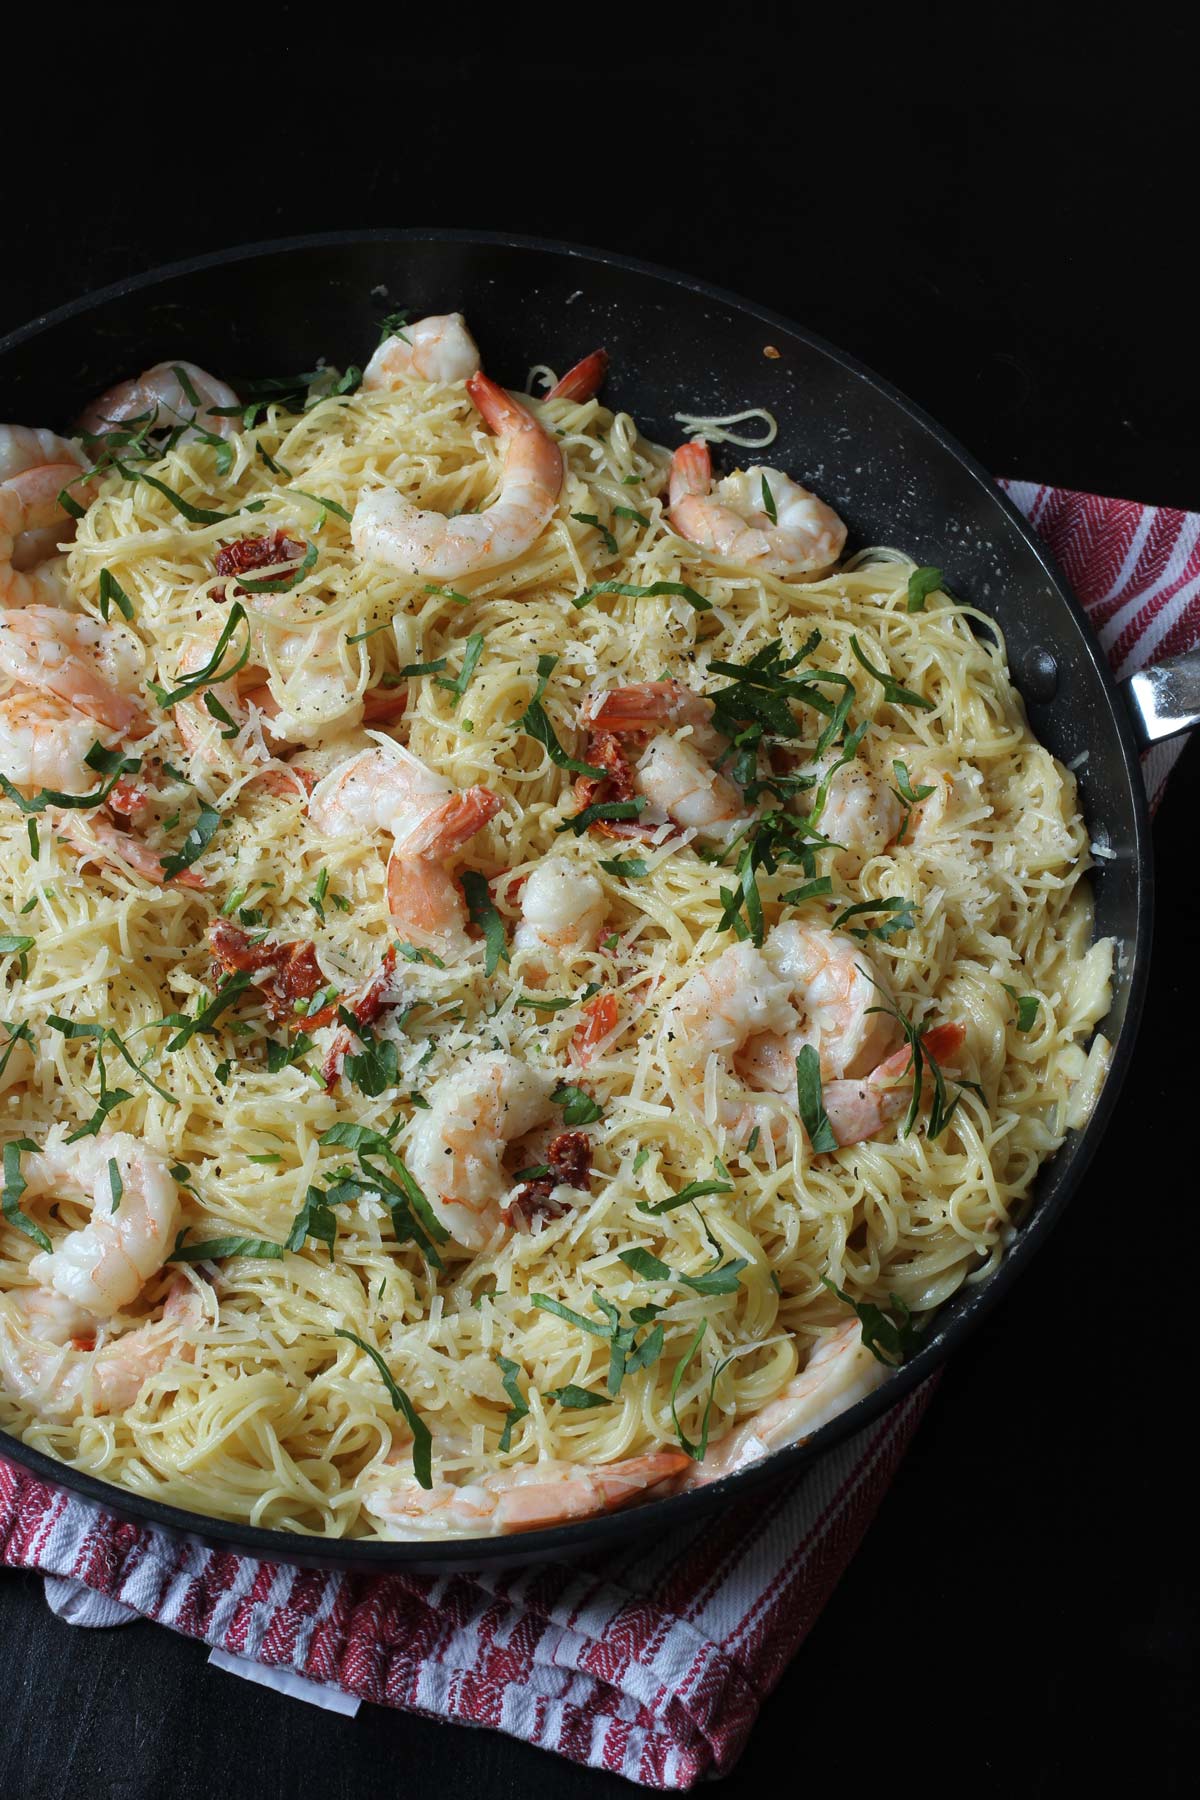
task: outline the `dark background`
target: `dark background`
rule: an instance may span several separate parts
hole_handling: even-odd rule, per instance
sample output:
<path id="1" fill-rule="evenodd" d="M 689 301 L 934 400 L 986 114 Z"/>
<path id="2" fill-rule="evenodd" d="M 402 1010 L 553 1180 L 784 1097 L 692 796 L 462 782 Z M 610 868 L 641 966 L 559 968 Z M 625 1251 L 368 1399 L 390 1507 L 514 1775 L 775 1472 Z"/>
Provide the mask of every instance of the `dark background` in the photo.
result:
<path id="1" fill-rule="evenodd" d="M 850 75 L 823 61 L 820 46 L 768 42 L 776 11 L 745 12 L 759 67 L 723 55 L 638 50 L 612 25 L 577 59 L 490 67 L 408 45 L 400 8 L 373 67 L 369 31 L 347 51 L 330 16 L 274 8 L 274 39 L 225 56 L 194 42 L 157 68 L 105 68 L 116 51 L 71 37 L 39 80 L 40 104 L 63 97 L 62 137 L 40 116 L 37 178 L 7 161 L 18 217 L 0 266 L 0 332 L 89 288 L 178 257 L 255 239 L 348 226 L 471 225 L 572 239 L 672 264 L 790 314 L 892 378 L 998 473 L 1200 510 L 1195 349 L 1193 108 L 1175 103 L 1169 73 L 1195 56 L 1180 32 L 1159 32 L 1151 73 L 1074 43 L 1062 65 L 1026 64 L 1016 36 L 974 49 L 965 71 L 901 74 L 878 44 Z M 724 1794 L 764 1793 L 786 1772 L 822 1790 L 922 1785 L 926 1793 L 1052 1794 L 1068 1783 L 1192 1792 L 1197 1629 L 1192 1461 L 1194 1336 L 1187 1262 L 1195 1232 L 1195 828 L 1200 750 L 1191 747 L 1156 822 L 1160 886 L 1156 962 L 1139 1054 L 1105 1148 L 1066 1220 L 1000 1315 L 955 1359 L 863 1549 L 773 1698 Z M 0 1795 L 135 1800 L 372 1794 L 607 1797 L 629 1788 L 505 1739 L 368 1708 L 346 1722 L 207 1669 L 204 1647 L 148 1627 L 87 1634 L 53 1620 L 32 1577 L 0 1576 Z"/>

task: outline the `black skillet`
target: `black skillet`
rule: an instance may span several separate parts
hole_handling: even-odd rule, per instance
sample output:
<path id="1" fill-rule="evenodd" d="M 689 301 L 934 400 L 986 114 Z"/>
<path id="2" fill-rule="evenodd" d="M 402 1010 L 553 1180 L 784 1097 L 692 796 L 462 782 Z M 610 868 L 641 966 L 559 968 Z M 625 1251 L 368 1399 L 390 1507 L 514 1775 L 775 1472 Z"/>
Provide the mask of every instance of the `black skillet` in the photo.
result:
<path id="1" fill-rule="evenodd" d="M 606 400 L 633 414 L 648 437 L 670 446 L 685 434 L 674 413 L 718 415 L 763 405 L 780 423 L 767 460 L 815 487 L 849 524 L 849 547 L 886 542 L 944 570 L 950 590 L 995 616 L 1005 632 L 1012 671 L 1037 736 L 1066 764 L 1088 752 L 1077 774 L 1092 838 L 1104 837 L 1114 853 L 1093 871 L 1097 935 L 1113 935 L 1119 946 L 1111 1012 L 1102 1027 L 1114 1045 L 1112 1067 L 1092 1117 L 1040 1171 L 1031 1215 L 997 1274 L 944 1306 L 917 1357 L 881 1389 L 802 1444 L 706 1488 L 643 1507 L 522 1537 L 431 1544 L 334 1542 L 219 1521 L 139 1497 L 69 1468 L 0 1432 L 0 1452 L 48 1481 L 96 1500 L 117 1515 L 268 1560 L 355 1569 L 455 1566 L 580 1555 L 645 1531 L 677 1532 L 761 1484 L 797 1473 L 925 1380 L 1002 1300 L 1075 1192 L 1110 1120 L 1131 1055 L 1147 976 L 1152 916 L 1152 858 L 1138 748 L 1193 723 L 1200 692 L 1194 661 L 1120 692 L 1080 608 L 1044 550 L 983 469 L 918 408 L 854 360 L 783 318 L 701 282 L 598 251 L 483 233 L 417 230 L 341 233 L 242 248 L 153 271 L 74 302 L 0 341 L 0 419 L 66 429 L 85 399 L 156 361 L 187 358 L 229 379 L 366 360 L 386 310 L 464 311 L 481 344 L 488 371 L 509 386 L 523 387 L 529 366 L 542 360 L 561 370 L 600 344 L 612 355 Z"/>

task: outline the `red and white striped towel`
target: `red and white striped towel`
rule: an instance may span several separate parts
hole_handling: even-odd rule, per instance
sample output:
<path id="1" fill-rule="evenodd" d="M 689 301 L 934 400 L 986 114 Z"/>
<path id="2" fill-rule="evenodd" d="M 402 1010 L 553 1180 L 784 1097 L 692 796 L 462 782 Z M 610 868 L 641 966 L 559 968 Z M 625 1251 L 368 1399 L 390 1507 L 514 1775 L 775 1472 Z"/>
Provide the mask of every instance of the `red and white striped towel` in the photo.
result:
<path id="1" fill-rule="evenodd" d="M 81 1623 L 112 1624 L 126 1609 L 239 1656 L 378 1703 L 495 1729 L 652 1787 L 682 1789 L 734 1765 L 763 1702 L 806 1635 L 869 1524 L 929 1397 L 929 1383 L 881 1421 L 830 1454 L 803 1477 L 664 1544 L 655 1537 L 601 1557 L 485 1574 L 337 1576 L 260 1563 L 175 1542 L 158 1531 L 128 1526 L 0 1461 L 0 1563 L 75 1581 L 97 1597 L 67 1614 Z M 1085 605 L 1119 676 L 1188 647 L 1200 633 L 1200 516 L 1015 482 L 1007 490 L 1054 552 Z M 1178 750 L 1167 746 L 1147 758 L 1147 782 L 1156 799 Z"/>

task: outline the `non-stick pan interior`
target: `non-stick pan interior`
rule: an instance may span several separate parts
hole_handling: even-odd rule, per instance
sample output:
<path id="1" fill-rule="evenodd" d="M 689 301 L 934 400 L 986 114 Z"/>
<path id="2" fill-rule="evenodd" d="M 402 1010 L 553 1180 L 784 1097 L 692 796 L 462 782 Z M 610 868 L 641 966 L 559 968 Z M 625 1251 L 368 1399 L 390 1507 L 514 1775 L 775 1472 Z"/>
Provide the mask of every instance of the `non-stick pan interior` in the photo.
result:
<path id="1" fill-rule="evenodd" d="M 892 1383 L 804 1447 L 778 1454 L 769 1467 L 653 1507 L 520 1541 L 520 1554 L 567 1553 L 645 1528 L 676 1529 L 731 1491 L 797 1467 L 823 1447 L 865 1423 L 931 1369 L 977 1314 L 994 1304 L 1066 1201 L 1110 1113 L 1136 1023 L 1149 946 L 1150 904 L 1146 812 L 1130 730 L 1106 667 L 1082 615 L 1022 523 L 982 472 L 920 411 L 851 360 L 769 313 L 691 281 L 594 253 L 478 234 L 360 233 L 239 251 L 105 290 L 0 343 L 0 419 L 66 428 L 86 398 L 154 361 L 187 358 L 230 380 L 366 361 L 387 311 L 463 311 L 477 336 L 490 374 L 522 388 L 531 365 L 545 361 L 560 371 L 600 344 L 612 358 L 605 400 L 633 415 L 647 435 L 670 446 L 687 434 L 675 415 L 723 415 L 762 406 L 776 418 L 780 434 L 767 452 L 717 450 L 724 467 L 764 459 L 810 485 L 842 514 L 850 529 L 850 548 L 890 543 L 943 570 L 950 591 L 995 616 L 1007 638 L 1010 663 L 1037 737 L 1077 771 L 1092 838 L 1104 850 L 1093 876 L 1099 934 L 1113 934 L 1120 947 L 1107 1035 L 1119 1048 L 1094 1119 L 1040 1173 L 1035 1213 L 998 1277 L 946 1307 L 920 1356 Z M 120 1510 L 293 1561 L 301 1544 L 316 1561 L 467 1563 L 514 1552 L 514 1545 L 338 1547 L 194 1519 L 80 1480 L 0 1435 L 4 1452 L 69 1485 L 82 1485 Z"/>

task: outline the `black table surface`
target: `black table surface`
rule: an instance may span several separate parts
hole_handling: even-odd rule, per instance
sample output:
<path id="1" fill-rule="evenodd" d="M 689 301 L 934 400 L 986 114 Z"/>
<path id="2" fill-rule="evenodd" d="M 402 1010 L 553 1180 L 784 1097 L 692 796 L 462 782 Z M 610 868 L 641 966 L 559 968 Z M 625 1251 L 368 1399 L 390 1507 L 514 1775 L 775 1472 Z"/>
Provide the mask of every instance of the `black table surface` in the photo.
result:
<path id="1" fill-rule="evenodd" d="M 781 82 L 774 105 L 721 88 L 721 106 L 738 111 L 735 139 L 713 126 L 714 67 L 648 57 L 634 76 L 554 62 L 505 73 L 504 92 L 447 58 L 425 73 L 355 67 L 352 94 L 336 82 L 293 115 L 288 106 L 325 52 L 285 5 L 278 28 L 304 55 L 223 70 L 227 99 L 184 95 L 164 136 L 155 73 L 100 155 L 84 100 L 115 51 L 73 39 L 55 46 L 55 80 L 80 97 L 82 137 L 64 130 L 36 196 L 21 182 L 21 251 L 0 270 L 0 330 L 125 273 L 230 243 L 352 225 L 467 224 L 592 242 L 692 271 L 796 317 L 895 380 L 998 473 L 1200 510 L 1193 286 L 1160 275 L 1155 257 L 1183 230 L 1190 115 L 1171 108 L 1133 113 L 1084 81 L 1046 100 L 920 90 L 900 109 L 796 107 Z M 765 1792 L 783 1760 L 817 1790 L 918 1780 L 926 1792 L 1057 1793 L 1067 1781 L 1109 1789 L 1126 1773 L 1157 1793 L 1191 1790 L 1197 1633 L 1194 1530 L 1181 1464 L 1190 1452 L 1195 1329 L 1183 1280 L 1197 1197 L 1191 1146 L 1197 904 L 1192 836 L 1200 785 L 1200 745 L 1186 751 L 1156 825 L 1160 899 L 1155 966 L 1140 1048 L 1106 1146 L 1064 1222 L 1000 1314 L 952 1362 L 872 1531 L 773 1697 L 724 1793 Z M 33 1576 L 0 1574 L 0 1794 L 37 1800 L 319 1794 L 329 1800 L 388 1793 L 603 1796 L 629 1788 L 506 1739 L 366 1707 L 350 1722 L 209 1669 L 204 1647 L 149 1626 L 86 1633 L 54 1619 Z M 255 82 L 277 91 L 260 130 L 246 124 Z M 561 130 L 568 91 L 585 146 L 569 160 Z"/>

